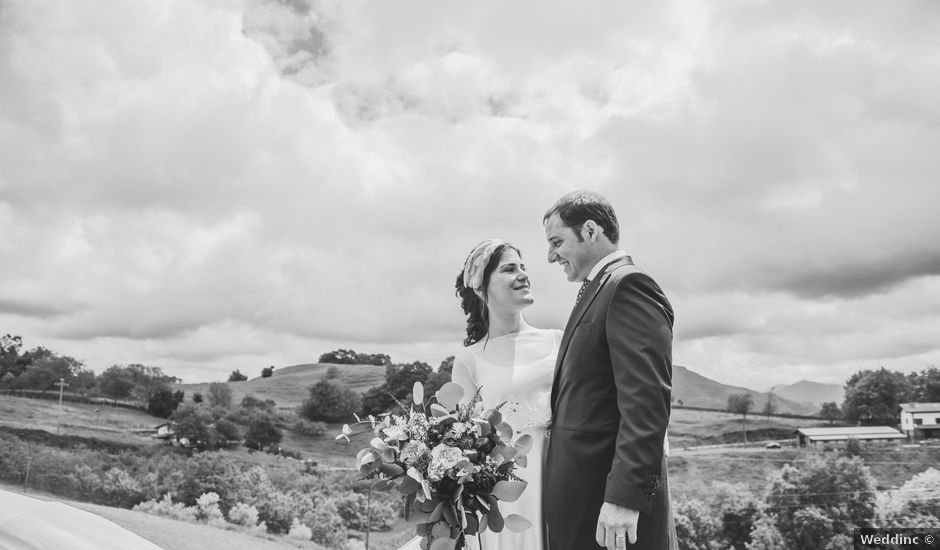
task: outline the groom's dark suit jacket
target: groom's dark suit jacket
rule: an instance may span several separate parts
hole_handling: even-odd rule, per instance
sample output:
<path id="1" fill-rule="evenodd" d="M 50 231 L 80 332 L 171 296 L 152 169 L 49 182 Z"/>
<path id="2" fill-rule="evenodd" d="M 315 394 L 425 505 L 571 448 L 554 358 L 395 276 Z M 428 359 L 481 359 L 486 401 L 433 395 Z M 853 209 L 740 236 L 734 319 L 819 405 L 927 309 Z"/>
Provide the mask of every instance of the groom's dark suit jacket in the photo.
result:
<path id="1" fill-rule="evenodd" d="M 600 506 L 606 501 L 640 511 L 637 542 L 630 550 L 675 548 L 675 533 L 670 509 L 663 443 L 670 414 L 673 310 L 657 283 L 636 268 L 629 257 L 613 261 L 592 280 L 572 312 L 561 343 L 552 386 L 552 421 L 543 481 L 543 505 L 550 550 L 582 550 L 599 548 L 594 540 Z"/>

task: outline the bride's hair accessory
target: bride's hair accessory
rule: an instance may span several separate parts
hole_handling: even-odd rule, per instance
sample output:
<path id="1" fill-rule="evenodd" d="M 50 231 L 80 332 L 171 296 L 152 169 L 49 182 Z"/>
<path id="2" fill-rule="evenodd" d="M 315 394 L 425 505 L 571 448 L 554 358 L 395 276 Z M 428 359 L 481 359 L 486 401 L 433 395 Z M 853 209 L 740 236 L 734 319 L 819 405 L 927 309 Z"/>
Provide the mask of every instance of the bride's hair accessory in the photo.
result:
<path id="1" fill-rule="evenodd" d="M 487 239 L 479 244 L 471 250 L 464 263 L 463 278 L 464 286 L 478 292 L 483 292 L 483 282 L 485 269 L 496 249 L 502 245 L 509 244 L 500 239 Z"/>

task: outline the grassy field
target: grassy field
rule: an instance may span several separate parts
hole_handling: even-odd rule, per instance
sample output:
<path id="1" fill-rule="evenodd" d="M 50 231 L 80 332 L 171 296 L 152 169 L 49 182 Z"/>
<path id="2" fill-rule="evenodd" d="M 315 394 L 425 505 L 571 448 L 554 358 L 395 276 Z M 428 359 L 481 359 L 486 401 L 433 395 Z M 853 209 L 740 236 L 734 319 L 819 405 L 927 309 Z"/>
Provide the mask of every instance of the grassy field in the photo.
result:
<path id="1" fill-rule="evenodd" d="M 358 392 L 364 392 L 373 387 L 382 385 L 385 380 L 385 367 L 373 365 L 305 364 L 276 369 L 270 378 L 256 378 L 241 382 L 227 383 L 232 390 L 233 402 L 237 405 L 247 394 L 263 400 L 270 399 L 276 402 L 279 412 L 289 412 L 295 410 L 309 396 L 309 388 L 325 376 L 329 367 L 337 367 L 339 371 L 338 381 Z M 208 395 L 209 382 L 198 384 L 181 384 L 174 386 L 174 390 L 181 390 L 185 392 L 185 401 L 192 401 L 194 393 L 200 393 L 204 396 Z"/>
<path id="2" fill-rule="evenodd" d="M 6 396 L 0 396 L 0 426 L 25 429 L 42 430 L 49 432 L 130 444 L 149 445 L 157 443 L 145 432 L 166 421 L 165 420 L 133 409 L 76 403 L 64 403 L 60 408 L 57 402 L 45 400 Z"/>

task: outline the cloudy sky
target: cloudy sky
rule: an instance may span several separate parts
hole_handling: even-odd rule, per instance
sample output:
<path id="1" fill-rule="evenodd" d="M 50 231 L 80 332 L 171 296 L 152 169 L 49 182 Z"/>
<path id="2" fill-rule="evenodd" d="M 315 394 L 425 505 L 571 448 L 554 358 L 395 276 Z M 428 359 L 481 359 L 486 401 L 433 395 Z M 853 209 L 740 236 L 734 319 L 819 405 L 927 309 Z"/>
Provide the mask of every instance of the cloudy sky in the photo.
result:
<path id="1" fill-rule="evenodd" d="M 468 250 L 483 238 L 502 236 L 523 248 L 537 301 L 527 316 L 538 327 L 563 327 L 576 290 L 547 259 L 541 216 L 559 195 L 579 187 L 597 190 L 610 198 L 621 217 L 623 248 L 664 287 L 677 312 L 675 362 L 718 380 L 760 389 L 804 379 L 840 383 L 862 367 L 914 371 L 940 362 L 940 4 L 930 1 L 571 2 L 284 0 L 0 0 L 0 333 L 20 334 L 28 348 L 40 345 L 81 359 L 97 373 L 114 364 L 145 363 L 192 382 L 224 379 L 234 368 L 256 377 L 264 366 L 301 364 L 339 347 L 438 364 L 459 347 L 464 323 L 452 285 Z"/>

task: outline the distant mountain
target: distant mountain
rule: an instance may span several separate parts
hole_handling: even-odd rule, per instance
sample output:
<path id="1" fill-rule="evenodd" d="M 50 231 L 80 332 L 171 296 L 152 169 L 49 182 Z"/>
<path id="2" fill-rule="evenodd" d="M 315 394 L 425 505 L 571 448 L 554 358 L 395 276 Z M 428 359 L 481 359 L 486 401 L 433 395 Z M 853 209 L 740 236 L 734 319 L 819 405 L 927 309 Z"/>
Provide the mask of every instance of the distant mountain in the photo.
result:
<path id="1" fill-rule="evenodd" d="M 727 408 L 729 395 L 746 392 L 752 394 L 754 402 L 753 414 L 759 414 L 763 411 L 768 398 L 769 392 L 758 392 L 747 388 L 727 385 L 701 375 L 682 366 L 675 365 L 673 371 L 673 390 L 672 394 L 674 403 L 688 406 L 719 409 L 723 410 Z M 817 405 L 797 402 L 787 398 L 775 392 L 776 413 L 807 415 L 815 414 L 820 409 Z"/>
<path id="2" fill-rule="evenodd" d="M 834 384 L 825 384 L 804 380 L 793 384 L 773 387 L 772 391 L 778 396 L 794 401 L 815 406 L 817 411 L 823 402 L 836 402 L 840 407 L 844 399 L 844 387 Z"/>

